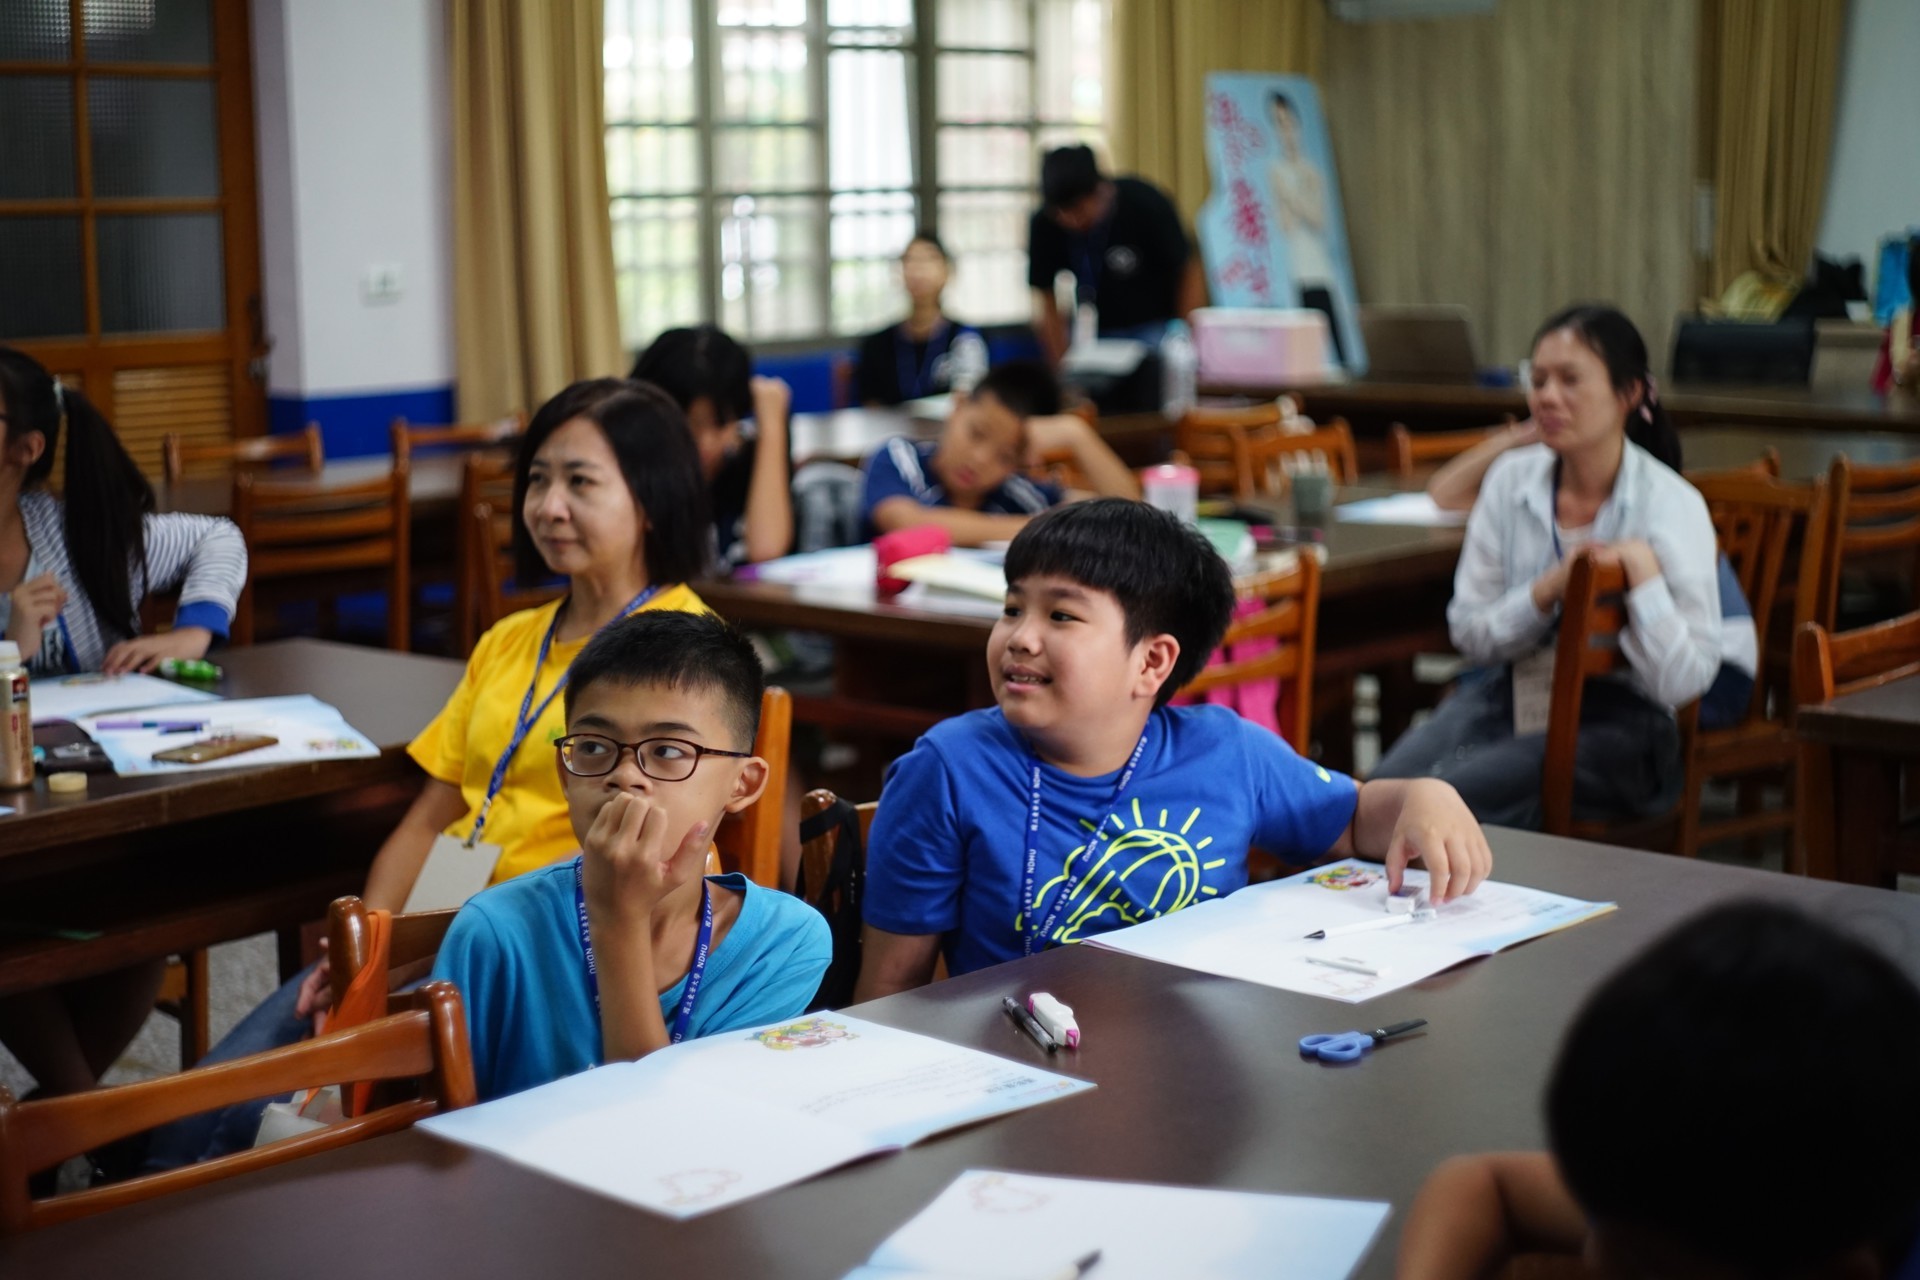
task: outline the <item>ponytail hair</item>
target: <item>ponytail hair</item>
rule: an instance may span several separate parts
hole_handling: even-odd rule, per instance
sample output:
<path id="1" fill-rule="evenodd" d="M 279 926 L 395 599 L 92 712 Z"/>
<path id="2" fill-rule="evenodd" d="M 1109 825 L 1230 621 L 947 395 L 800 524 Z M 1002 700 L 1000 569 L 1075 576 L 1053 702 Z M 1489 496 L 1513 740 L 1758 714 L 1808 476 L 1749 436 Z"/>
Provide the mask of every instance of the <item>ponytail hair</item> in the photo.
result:
<path id="1" fill-rule="evenodd" d="M 1680 438 L 1659 398 L 1657 385 L 1652 373 L 1645 342 L 1631 320 L 1616 308 L 1605 304 L 1575 304 L 1550 317 L 1534 335 L 1534 347 L 1549 334 L 1566 329 L 1602 360 L 1607 370 L 1610 384 L 1617 394 L 1631 395 L 1639 383 L 1639 393 L 1624 423 L 1627 438 L 1676 472 L 1683 470 Z"/>
<path id="2" fill-rule="evenodd" d="M 63 481 L 64 531 L 68 561 L 101 626 L 125 639 L 137 633 L 137 612 L 133 600 L 132 565 L 145 565 L 145 517 L 156 509 L 154 491 L 99 410 L 77 389 L 60 385 L 38 361 L 15 349 L 0 345 L 0 399 L 6 414 L 6 442 L 10 445 L 30 434 L 39 433 L 46 443 L 26 472 L 23 490 L 44 484 L 51 475 L 63 425 L 67 428 Z"/>

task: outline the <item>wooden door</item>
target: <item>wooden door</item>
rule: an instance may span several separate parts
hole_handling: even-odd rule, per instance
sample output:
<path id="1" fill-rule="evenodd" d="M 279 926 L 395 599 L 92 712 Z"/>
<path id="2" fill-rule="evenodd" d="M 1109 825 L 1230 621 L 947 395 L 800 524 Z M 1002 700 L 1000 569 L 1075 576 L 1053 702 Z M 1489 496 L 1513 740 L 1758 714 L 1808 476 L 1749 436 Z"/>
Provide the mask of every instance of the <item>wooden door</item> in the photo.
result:
<path id="1" fill-rule="evenodd" d="M 169 430 L 207 439 L 260 434 L 266 419 L 260 360 L 264 355 L 247 0 L 0 0 L 0 342 L 24 349 L 86 393 L 105 413 L 149 476 L 160 475 L 160 439 Z"/>

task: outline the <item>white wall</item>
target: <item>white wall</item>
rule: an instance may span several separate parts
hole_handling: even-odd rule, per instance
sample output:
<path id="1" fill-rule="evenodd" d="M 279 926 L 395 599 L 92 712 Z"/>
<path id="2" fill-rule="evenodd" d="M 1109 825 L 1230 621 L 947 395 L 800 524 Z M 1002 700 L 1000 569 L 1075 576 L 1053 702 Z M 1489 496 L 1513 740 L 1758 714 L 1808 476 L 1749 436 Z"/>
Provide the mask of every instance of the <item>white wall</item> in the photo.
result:
<path id="1" fill-rule="evenodd" d="M 269 328 L 275 339 L 269 390 L 275 396 L 317 397 L 442 386 L 454 379 L 451 288 L 451 148 L 444 7 L 438 0 L 252 0 L 264 279 Z M 369 302 L 363 295 L 364 277 L 375 264 L 399 267 L 402 293 L 393 302 Z"/>
<path id="2" fill-rule="evenodd" d="M 1842 63 L 1834 142 L 1818 248 L 1829 258 L 1859 257 L 1866 266 L 1870 292 L 1880 237 L 1920 223 L 1920 151 L 1914 144 L 1920 124 L 1920 0 L 1852 0 Z"/>

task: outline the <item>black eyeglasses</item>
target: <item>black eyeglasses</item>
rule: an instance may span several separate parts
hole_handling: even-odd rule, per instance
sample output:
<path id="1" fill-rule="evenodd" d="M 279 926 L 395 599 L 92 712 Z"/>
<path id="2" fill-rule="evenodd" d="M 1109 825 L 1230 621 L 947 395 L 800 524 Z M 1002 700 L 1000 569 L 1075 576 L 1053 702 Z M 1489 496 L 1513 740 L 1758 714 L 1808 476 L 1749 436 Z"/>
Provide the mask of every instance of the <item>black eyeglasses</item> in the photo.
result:
<path id="1" fill-rule="evenodd" d="M 691 777 L 702 757 L 750 758 L 752 753 L 709 748 L 685 740 L 670 738 L 654 738 L 632 743 L 623 743 L 599 734 L 583 733 L 559 738 L 555 744 L 564 767 L 575 776 L 590 777 L 605 776 L 616 769 L 624 752 L 631 751 L 642 773 L 657 781 L 677 782 Z"/>

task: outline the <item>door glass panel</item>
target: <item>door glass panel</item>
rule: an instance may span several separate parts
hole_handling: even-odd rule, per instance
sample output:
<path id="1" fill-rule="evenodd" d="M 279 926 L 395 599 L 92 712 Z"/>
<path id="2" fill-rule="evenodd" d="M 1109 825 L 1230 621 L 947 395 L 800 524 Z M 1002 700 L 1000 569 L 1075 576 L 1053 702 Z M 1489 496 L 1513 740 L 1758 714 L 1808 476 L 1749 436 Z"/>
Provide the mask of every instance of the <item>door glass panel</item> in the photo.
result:
<path id="1" fill-rule="evenodd" d="M 102 331 L 108 333 L 220 330 L 226 325 L 224 267 L 219 214 L 172 214 L 103 216 L 98 219 L 99 282 Z"/>
<path id="2" fill-rule="evenodd" d="M 70 11 L 68 0 L 8 0 L 0 5 L 0 61 L 68 61 L 72 57 Z"/>
<path id="3" fill-rule="evenodd" d="M 89 114 L 95 195 L 102 197 L 216 197 L 221 193 L 215 84 L 209 80 L 169 80 L 96 77 L 89 79 Z"/>
<path id="4" fill-rule="evenodd" d="M 64 76 L 0 76 L 0 199 L 73 197 L 76 193 L 72 80 Z"/>
<path id="5" fill-rule="evenodd" d="M 11 217 L 0 219 L 0 339 L 50 338 L 85 334 L 86 326 L 81 228 L 79 217 Z"/>
<path id="6" fill-rule="evenodd" d="M 213 62 L 212 32 L 209 0 L 84 0 L 83 19 L 87 58 L 92 62 L 143 62 L 176 64 L 209 65 Z"/>

